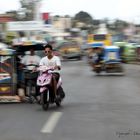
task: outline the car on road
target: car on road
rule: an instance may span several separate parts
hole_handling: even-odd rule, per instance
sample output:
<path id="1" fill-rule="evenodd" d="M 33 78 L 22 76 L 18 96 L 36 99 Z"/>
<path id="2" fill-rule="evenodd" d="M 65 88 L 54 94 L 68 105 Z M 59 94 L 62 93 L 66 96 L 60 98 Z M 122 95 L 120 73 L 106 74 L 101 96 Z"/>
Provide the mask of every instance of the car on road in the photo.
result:
<path id="1" fill-rule="evenodd" d="M 65 42 L 67 43 L 63 43 L 60 47 L 59 45 L 59 51 L 63 60 L 74 59 L 76 59 L 81 60 L 82 56 L 82 51 L 80 47 L 77 42 Z"/>

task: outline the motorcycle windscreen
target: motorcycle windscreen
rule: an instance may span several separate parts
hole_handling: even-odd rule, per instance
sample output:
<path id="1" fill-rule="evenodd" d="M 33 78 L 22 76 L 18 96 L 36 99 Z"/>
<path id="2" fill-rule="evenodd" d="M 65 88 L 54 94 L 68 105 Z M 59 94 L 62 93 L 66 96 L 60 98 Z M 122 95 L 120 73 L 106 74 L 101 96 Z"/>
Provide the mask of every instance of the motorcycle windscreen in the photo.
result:
<path id="1" fill-rule="evenodd" d="M 47 74 L 43 73 L 45 74 L 40 75 L 37 79 L 37 85 L 39 86 L 43 86 L 47 85 L 51 83 L 51 75 Z"/>

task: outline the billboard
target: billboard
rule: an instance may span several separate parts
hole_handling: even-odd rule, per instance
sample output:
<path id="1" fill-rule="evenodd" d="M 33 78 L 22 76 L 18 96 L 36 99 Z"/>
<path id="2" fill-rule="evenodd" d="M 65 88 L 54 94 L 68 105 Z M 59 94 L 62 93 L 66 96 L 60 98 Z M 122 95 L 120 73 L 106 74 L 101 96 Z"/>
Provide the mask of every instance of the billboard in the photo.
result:
<path id="1" fill-rule="evenodd" d="M 7 30 L 10 31 L 33 31 L 42 30 L 44 25 L 43 22 L 44 21 L 20 21 L 16 22 L 8 22 L 7 25 Z"/>
<path id="2" fill-rule="evenodd" d="M 52 16 L 51 18 L 50 13 L 46 12 L 47 13 L 42 13 L 42 20 L 44 21 L 45 27 L 47 25 L 51 25 L 52 23 Z"/>

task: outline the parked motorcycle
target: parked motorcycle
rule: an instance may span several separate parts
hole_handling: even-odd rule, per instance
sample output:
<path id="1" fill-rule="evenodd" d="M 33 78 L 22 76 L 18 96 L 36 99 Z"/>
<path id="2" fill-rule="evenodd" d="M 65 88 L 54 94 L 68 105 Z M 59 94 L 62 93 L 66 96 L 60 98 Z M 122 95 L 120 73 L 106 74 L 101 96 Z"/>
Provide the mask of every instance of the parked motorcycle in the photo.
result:
<path id="1" fill-rule="evenodd" d="M 41 66 L 37 69 L 39 70 L 39 75 L 37 79 L 37 86 L 41 87 L 40 88 L 40 103 L 42 106 L 43 110 L 47 110 L 50 104 L 54 104 L 54 103 L 58 106 L 62 105 L 61 104 L 62 99 L 64 98 L 64 93 L 62 87 L 61 88 L 62 82 L 60 75 L 59 78 L 57 82 L 57 93 L 55 94 L 52 84 L 54 74 L 57 74 L 53 72 L 53 68 L 49 68 L 45 66 Z"/>

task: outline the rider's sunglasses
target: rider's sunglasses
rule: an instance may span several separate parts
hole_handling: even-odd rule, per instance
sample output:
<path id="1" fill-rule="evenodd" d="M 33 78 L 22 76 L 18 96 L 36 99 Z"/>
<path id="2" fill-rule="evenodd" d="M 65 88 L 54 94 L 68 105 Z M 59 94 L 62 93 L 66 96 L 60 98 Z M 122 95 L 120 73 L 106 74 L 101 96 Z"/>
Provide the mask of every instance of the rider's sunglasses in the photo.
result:
<path id="1" fill-rule="evenodd" d="M 45 51 L 45 53 L 51 53 L 51 51 Z"/>

